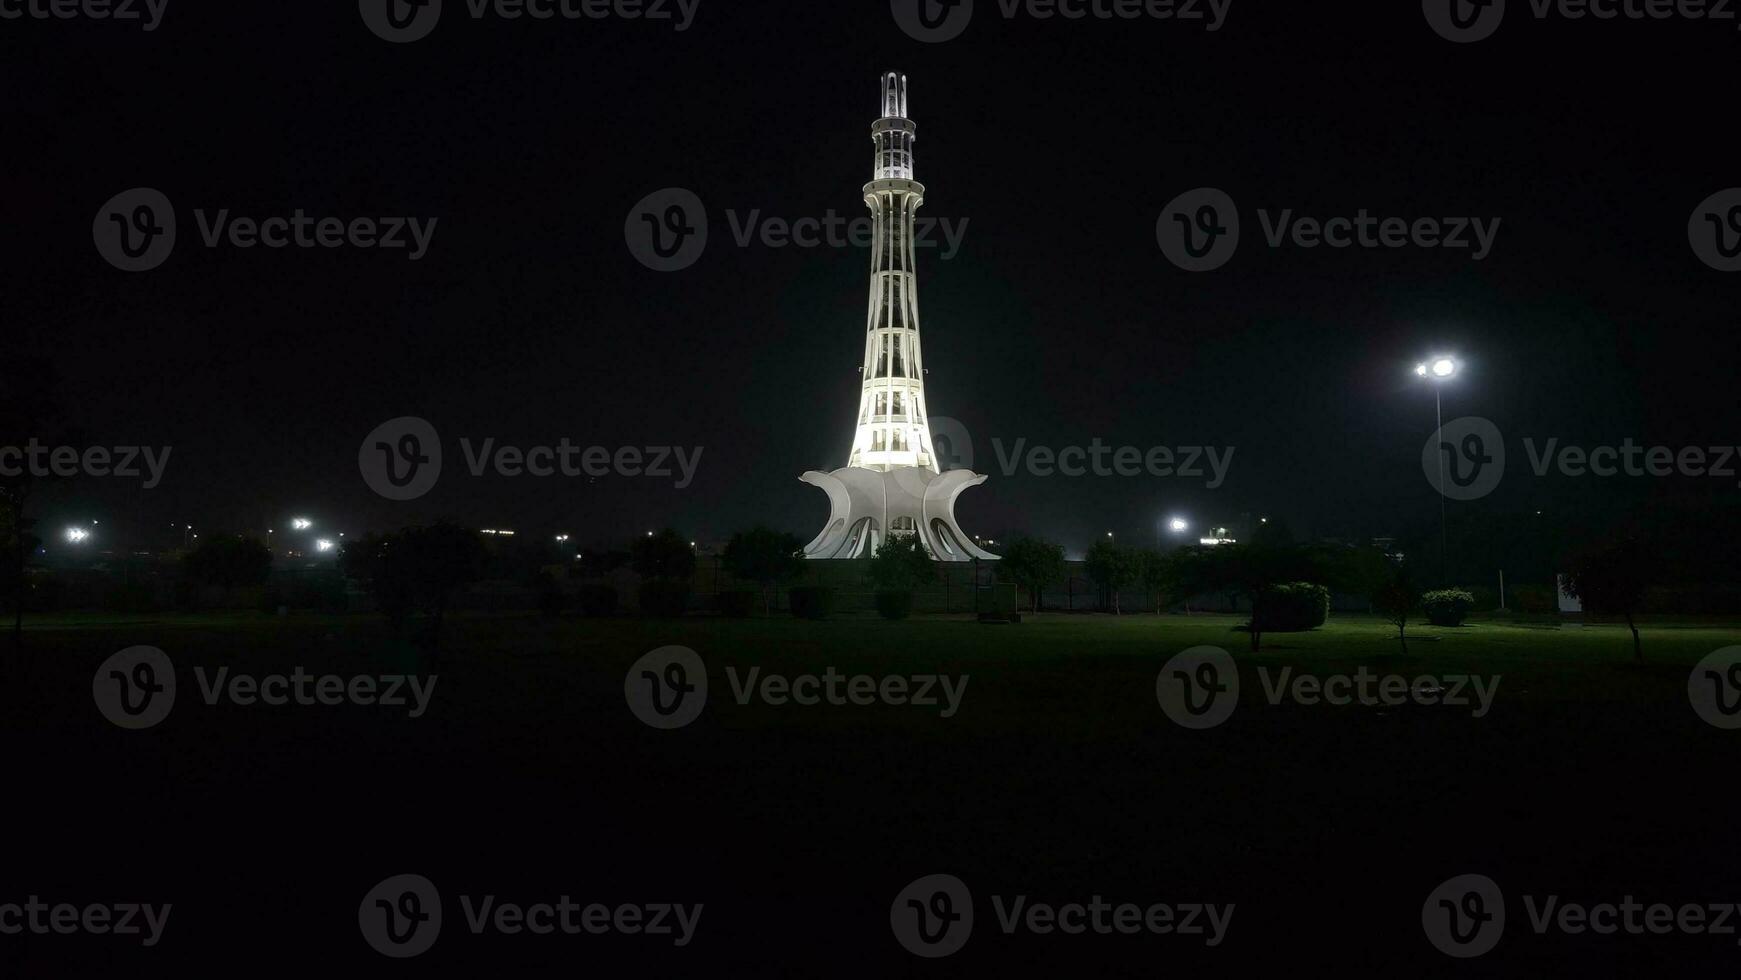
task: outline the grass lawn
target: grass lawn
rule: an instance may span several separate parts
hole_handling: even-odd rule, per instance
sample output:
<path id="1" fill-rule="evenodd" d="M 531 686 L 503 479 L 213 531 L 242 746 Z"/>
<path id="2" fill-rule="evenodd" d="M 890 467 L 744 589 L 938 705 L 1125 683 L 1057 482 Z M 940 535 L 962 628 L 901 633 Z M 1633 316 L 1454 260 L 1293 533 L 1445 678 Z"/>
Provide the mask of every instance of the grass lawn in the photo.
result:
<path id="1" fill-rule="evenodd" d="M 1235 617 L 1047 614 L 1016 625 L 981 625 L 966 618 L 658 621 L 464 617 L 449 622 L 435 651 L 392 636 L 373 617 L 63 617 L 31 624 L 23 651 L 4 653 L 14 826 L 13 879 L 95 893 L 147 893 L 178 901 L 180 951 L 261 933 L 296 936 L 272 954 L 286 967 L 383 965 L 356 937 L 356 901 L 386 875 L 415 871 L 458 893 L 708 902 L 708 918 L 690 950 L 672 950 L 625 937 L 532 941 L 442 933 L 442 960 L 463 967 L 575 972 L 578 966 L 787 975 L 905 975 L 922 967 L 1125 974 L 1278 965 L 1451 975 L 1458 968 L 1420 938 L 1420 902 L 1448 876 L 1477 870 L 1520 892 L 1617 901 L 1626 893 L 1679 902 L 1733 900 L 1738 858 L 1726 788 L 1741 742 L 1695 718 L 1686 700 L 1687 668 L 1713 650 L 1741 642 L 1741 627 L 1655 624 L 1644 630 L 1646 666 L 1636 667 L 1625 627 L 1411 627 L 1408 655 L 1377 619 L 1339 616 L 1319 631 L 1269 635 L 1253 655 Z M 1043 901 L 1236 902 L 1227 942 L 1210 949 L 1178 937 L 1106 937 L 1103 943 L 1000 933 L 985 902 L 970 947 L 939 965 L 913 960 L 888 935 L 889 901 L 908 881 L 937 871 L 960 875 L 977 894 L 1026 894 Z M 435 674 L 439 679 L 425 715 L 379 706 L 205 704 L 193 669 L 263 675 L 301 668 L 313 674 Z M 1447 705 L 1268 704 L 1259 671 L 1498 676 L 1496 697 L 1484 718 Z M 737 704 L 730 679 L 755 666 L 764 674 L 966 675 L 959 711 L 946 719 L 937 707 Z M 1734 937 L 1655 937 L 1595 946 L 1520 931 L 1480 964 L 1483 975 L 1533 975 L 1592 951 L 1614 972 L 1735 962 Z M 174 660 L 180 690 L 168 720 L 148 731 L 124 732 L 100 718 L 91 701 L 92 671 L 109 654 L 136 643 L 160 647 Z M 1155 675 L 1170 655 L 1198 644 L 1224 647 L 1241 665 L 1241 704 L 1225 725 L 1191 732 L 1170 723 L 1155 700 Z M 671 643 L 693 648 L 709 667 L 709 704 L 693 725 L 659 732 L 636 721 L 624 703 L 624 674 L 642 653 Z M 126 966 L 99 944 L 89 966 Z"/>

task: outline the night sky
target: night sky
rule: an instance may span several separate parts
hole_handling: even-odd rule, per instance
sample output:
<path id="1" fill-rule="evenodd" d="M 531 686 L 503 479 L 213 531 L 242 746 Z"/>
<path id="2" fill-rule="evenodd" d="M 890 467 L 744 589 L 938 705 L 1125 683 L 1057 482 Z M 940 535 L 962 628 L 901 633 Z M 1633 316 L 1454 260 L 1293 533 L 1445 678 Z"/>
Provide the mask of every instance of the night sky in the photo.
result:
<path id="1" fill-rule="evenodd" d="M 1007 20 L 986 0 L 959 39 L 923 45 L 898 29 L 886 2 L 701 3 L 689 30 L 640 21 L 474 19 L 454 0 L 429 38 L 390 45 L 365 28 L 355 4 L 171 3 L 155 32 L 109 21 L 0 20 L 0 78 L 5 79 L 4 354 L 49 358 L 64 376 L 65 424 L 93 444 L 173 446 L 164 484 L 78 479 L 47 490 L 39 510 L 48 520 L 100 518 L 143 547 L 170 522 L 255 530 L 301 512 L 353 532 L 449 517 L 470 525 L 568 531 L 596 543 L 667 525 L 712 542 L 759 521 L 810 537 L 828 514 L 825 497 L 798 474 L 845 465 L 857 399 L 869 258 L 861 248 L 737 248 L 728 215 L 862 217 L 879 71 L 908 74 L 926 216 L 968 222 L 959 255 L 919 254 L 920 302 L 930 410 L 966 426 L 988 483 L 963 495 L 957 514 L 970 533 L 1042 532 L 1076 550 L 1107 529 L 1144 542 L 1171 512 L 1214 524 L 1261 512 L 1317 534 L 1379 535 L 1437 521 L 1437 497 L 1420 470 L 1434 399 L 1412 364 L 1441 349 L 1465 358 L 1464 376 L 1445 388 L 1445 416 L 1483 415 L 1506 433 L 1515 477 L 1456 516 L 1636 506 L 1664 493 L 1733 501 L 1736 479 L 1533 478 L 1519 440 L 1714 446 L 1735 442 L 1733 314 L 1741 280 L 1704 266 L 1688 245 L 1688 215 L 1709 195 L 1739 183 L 1730 108 L 1738 37 L 1734 22 L 1537 19 L 1519 2 L 1492 39 L 1456 45 L 1430 31 L 1418 4 L 1235 3 L 1220 31 L 1168 20 Z M 1257 209 L 1308 215 L 1501 218 L 1493 254 L 1476 263 L 1465 250 L 1265 248 Z M 503 443 L 704 447 L 696 479 L 470 477 L 459 437 Z M 436 217 L 428 250 L 204 248 L 193 209 L 239 216 Z M 1236 447 L 1225 485 L 1182 479 L 1005 476 L 992 444 L 1088 445 Z M 358 444 L 378 423 L 403 414 L 427 418 L 443 437 L 445 473 L 429 495 L 403 504 L 381 499 L 359 477 Z M 1206 185 L 1238 201 L 1246 238 L 1228 266 L 1196 275 L 1174 268 L 1156 245 L 1156 219 L 1170 199 Z M 145 185 L 173 201 L 181 231 L 173 256 L 155 271 L 118 272 L 92 246 L 92 217 L 113 194 Z M 699 263 L 675 274 L 645 269 L 625 246 L 624 219 L 644 194 L 686 187 L 706 202 L 711 240 Z"/>

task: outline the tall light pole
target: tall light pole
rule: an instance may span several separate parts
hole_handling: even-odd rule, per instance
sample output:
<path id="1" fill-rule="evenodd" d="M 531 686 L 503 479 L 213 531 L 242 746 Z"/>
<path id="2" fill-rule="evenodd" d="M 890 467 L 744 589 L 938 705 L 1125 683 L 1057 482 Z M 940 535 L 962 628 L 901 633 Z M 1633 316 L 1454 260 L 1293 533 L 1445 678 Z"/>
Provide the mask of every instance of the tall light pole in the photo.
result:
<path id="1" fill-rule="evenodd" d="M 1437 355 L 1415 367 L 1415 375 L 1432 380 L 1435 397 L 1435 440 L 1439 439 L 1443 427 L 1441 389 L 1442 384 L 1454 377 L 1458 369 L 1458 362 L 1450 355 Z M 1437 488 L 1440 494 L 1441 526 L 1441 586 L 1448 586 L 1448 537 L 1446 515 L 1445 477 L 1444 472 L 1445 462 L 1442 445 L 1435 447 L 1438 472 Z"/>

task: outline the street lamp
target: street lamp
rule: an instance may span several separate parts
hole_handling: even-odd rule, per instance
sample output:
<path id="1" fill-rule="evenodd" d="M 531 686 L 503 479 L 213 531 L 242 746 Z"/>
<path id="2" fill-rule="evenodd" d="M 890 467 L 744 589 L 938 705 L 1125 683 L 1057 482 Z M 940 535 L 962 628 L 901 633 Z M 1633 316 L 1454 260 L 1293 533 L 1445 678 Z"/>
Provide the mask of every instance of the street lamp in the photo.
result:
<path id="1" fill-rule="evenodd" d="M 90 532 L 83 528 L 77 527 L 68 527 L 65 532 L 65 536 L 69 543 L 76 544 L 81 544 L 90 538 Z"/>
<path id="2" fill-rule="evenodd" d="M 1436 425 L 1434 438 L 1438 440 L 1443 429 L 1441 383 L 1451 380 L 1457 372 L 1459 365 L 1453 356 L 1440 354 L 1416 365 L 1415 372 L 1417 376 L 1430 379 L 1434 384 Z M 1443 449 L 1441 445 L 1435 453 L 1438 463 L 1441 521 L 1441 584 L 1448 577 L 1448 537 L 1446 521 L 1446 505 Z"/>
<path id="3" fill-rule="evenodd" d="M 306 530 L 312 527 L 312 521 L 306 518 L 292 518 L 292 527 L 296 530 Z"/>

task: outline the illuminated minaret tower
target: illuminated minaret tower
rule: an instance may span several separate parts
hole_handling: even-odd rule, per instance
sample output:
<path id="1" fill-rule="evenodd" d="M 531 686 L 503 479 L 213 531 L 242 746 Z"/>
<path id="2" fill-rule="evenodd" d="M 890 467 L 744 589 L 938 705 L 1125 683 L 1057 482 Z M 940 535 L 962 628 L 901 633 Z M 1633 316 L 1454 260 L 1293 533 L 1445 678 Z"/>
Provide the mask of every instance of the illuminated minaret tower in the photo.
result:
<path id="1" fill-rule="evenodd" d="M 925 404 L 913 243 L 916 211 L 923 204 L 925 187 L 914 178 L 913 153 L 916 127 L 908 116 L 906 76 L 891 72 L 883 76 L 880 117 L 871 125 L 875 151 L 873 179 L 863 187 L 863 196 L 874 222 L 870 284 L 858 422 L 847 466 L 884 471 L 903 466 L 939 470 L 932 449 Z"/>
<path id="2" fill-rule="evenodd" d="M 881 77 L 880 116 L 871 124 L 875 153 L 872 179 L 862 190 L 874 222 L 869 297 L 857 423 L 846 466 L 831 472 L 809 471 L 800 478 L 828 493 L 832 512 L 824 529 L 804 550 L 808 558 L 853 558 L 874 553 L 886 535 L 917 535 L 933 557 L 945 562 L 997 558 L 977 547 L 960 529 L 952 512 L 958 495 L 987 479 L 964 468 L 941 472 L 931 439 L 920 340 L 914 253 L 915 212 L 923 204 L 925 188 L 914 177 L 915 124 L 908 116 L 907 77 L 893 71 Z"/>

